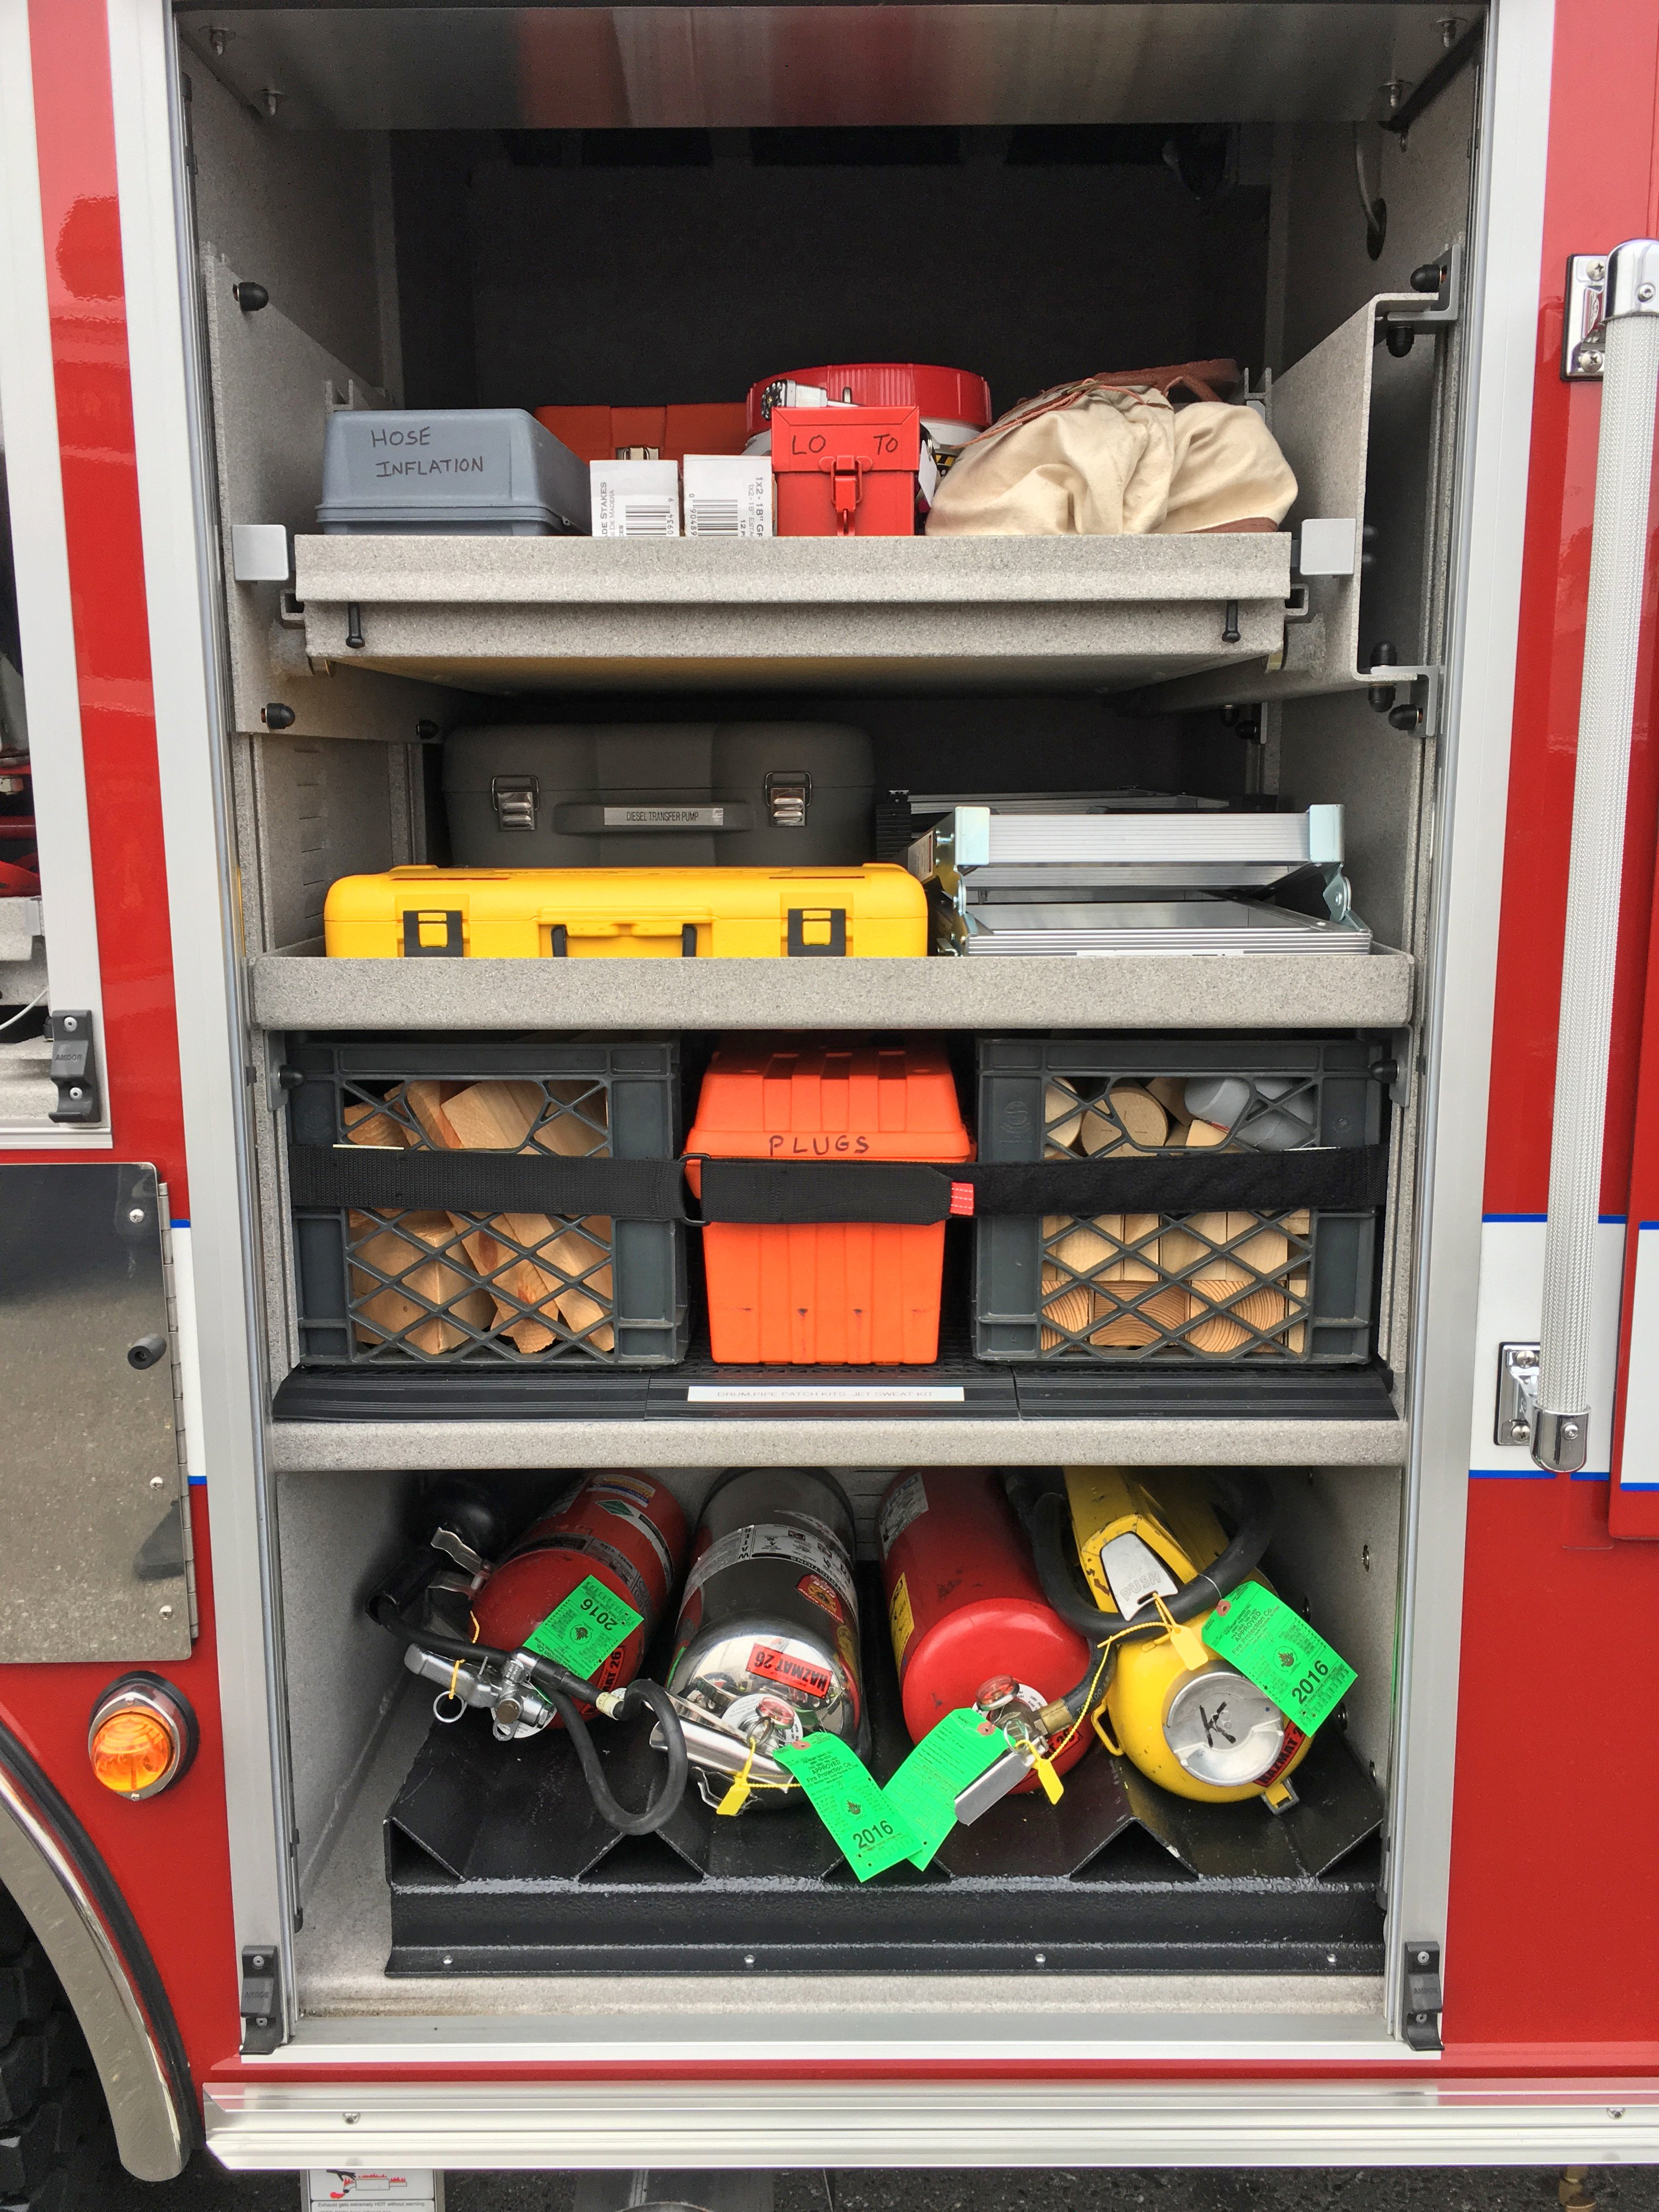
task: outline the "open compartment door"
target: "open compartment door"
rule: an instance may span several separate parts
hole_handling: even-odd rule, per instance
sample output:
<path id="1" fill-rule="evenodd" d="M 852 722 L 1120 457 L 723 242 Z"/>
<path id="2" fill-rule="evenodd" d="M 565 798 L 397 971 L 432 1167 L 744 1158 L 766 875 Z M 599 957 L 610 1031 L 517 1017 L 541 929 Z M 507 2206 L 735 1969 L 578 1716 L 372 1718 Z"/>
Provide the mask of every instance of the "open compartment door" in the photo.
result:
<path id="1" fill-rule="evenodd" d="M 1608 1515 L 1609 1530 L 1614 1538 L 1659 1540 L 1659 900 L 1656 900 L 1649 943 L 1624 1261 Z"/>

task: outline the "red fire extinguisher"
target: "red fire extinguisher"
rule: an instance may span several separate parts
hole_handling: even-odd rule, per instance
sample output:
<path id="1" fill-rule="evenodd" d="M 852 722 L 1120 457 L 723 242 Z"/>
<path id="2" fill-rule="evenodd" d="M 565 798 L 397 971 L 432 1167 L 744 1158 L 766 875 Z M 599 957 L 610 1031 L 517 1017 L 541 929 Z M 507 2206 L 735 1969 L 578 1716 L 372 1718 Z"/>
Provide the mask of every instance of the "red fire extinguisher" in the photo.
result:
<path id="1" fill-rule="evenodd" d="M 641 1615 L 641 1622 L 605 1660 L 592 1679 L 595 1692 L 613 1689 L 635 1679 L 684 1571 L 688 1533 L 683 1510 L 667 1488 L 634 1471 L 607 1471 L 580 1478 L 554 1509 L 533 1524 L 495 1566 L 472 1602 L 481 1644 L 508 1650 L 519 1648 L 556 1607 L 590 1575 Z"/>
<path id="2" fill-rule="evenodd" d="M 1059 1618 L 1043 1598 L 1027 1543 L 994 1469 L 966 1468 L 907 1472 L 885 1492 L 878 1518 L 884 1583 L 907 1729 L 917 1741 L 951 1710 L 974 1705 L 981 1691 L 998 1683 L 1000 1696 L 1010 1695 L 1009 1682 L 1034 1713 L 1073 1689 L 1085 1674 L 1092 1655 L 1085 1638 Z M 1053 1759 L 1062 1773 L 1080 1759 L 1091 1738 L 1085 1727 Z M 1036 1786 L 1035 1773 L 1018 1786 L 1023 1791 Z"/>

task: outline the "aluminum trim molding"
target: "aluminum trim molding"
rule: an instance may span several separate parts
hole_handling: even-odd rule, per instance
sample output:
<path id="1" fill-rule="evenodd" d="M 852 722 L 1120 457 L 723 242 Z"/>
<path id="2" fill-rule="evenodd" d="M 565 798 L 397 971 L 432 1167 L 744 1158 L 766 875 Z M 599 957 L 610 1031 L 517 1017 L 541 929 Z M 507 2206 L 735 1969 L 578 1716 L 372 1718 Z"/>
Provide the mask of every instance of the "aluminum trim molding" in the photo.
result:
<path id="1" fill-rule="evenodd" d="M 1418 1279 L 1413 1341 L 1407 1525 L 1413 1529 L 1402 1594 L 1389 1908 L 1391 1927 L 1441 1942 L 1449 1986 L 1458 1976 L 1455 1931 L 1447 1929 L 1467 1511 L 1467 1444 L 1480 1265 L 1480 1220 L 1533 406 L 1545 183 L 1536 132 L 1549 107 L 1554 29 L 1554 0 L 1500 0 L 1490 21 L 1480 138 L 1486 153 L 1471 224 L 1464 434 L 1453 568 L 1455 583 L 1448 654 L 1448 714 L 1441 769 L 1446 800 L 1435 837 L 1441 856 L 1432 924 L 1432 968 L 1419 988 L 1436 1016 L 1428 1034 L 1423 1091 L 1424 1161 L 1418 1208 Z M 1403 2010 L 1402 1946 L 1390 1958 L 1389 2019 Z"/>
<path id="2" fill-rule="evenodd" d="M 1659 2094 L 1650 2083 L 1434 2081 L 1146 2084 L 1028 2081 L 763 2082 L 577 2082 L 530 2085 L 210 2085 L 204 2099 L 210 2148 L 231 2170 L 407 2163 L 452 2169 L 601 2169 L 642 2165 L 728 2168 L 770 2165 L 775 2142 L 787 2141 L 791 2164 L 882 2167 L 1019 2166 L 1032 2163 L 1122 2166 L 1322 2166 L 1437 2164 L 1546 2165 L 1571 2159 L 1602 2166 L 1659 2158 Z M 757 2094 L 763 2094 L 769 2124 L 763 2133 L 753 2124 Z"/>
<path id="3" fill-rule="evenodd" d="M 128 2170 L 146 2181 L 168 2180 L 183 2171 L 190 2141 L 174 2099 L 170 2075 L 145 2007 L 118 1948 L 56 1830 L 14 1775 L 0 1765 L 0 1883 L 15 1899 L 45 1949 L 86 2035 L 107 2102 L 122 2161 Z"/>

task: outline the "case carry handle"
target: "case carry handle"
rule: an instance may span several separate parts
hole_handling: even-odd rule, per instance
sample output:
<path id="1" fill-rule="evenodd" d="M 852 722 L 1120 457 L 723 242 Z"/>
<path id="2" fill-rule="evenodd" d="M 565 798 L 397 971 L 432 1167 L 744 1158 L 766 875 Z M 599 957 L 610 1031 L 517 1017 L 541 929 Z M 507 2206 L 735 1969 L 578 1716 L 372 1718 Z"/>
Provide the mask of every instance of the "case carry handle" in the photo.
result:
<path id="1" fill-rule="evenodd" d="M 693 957 L 697 956 L 697 923 L 689 921 L 680 924 L 670 923 L 627 933 L 620 931 L 605 931 L 606 934 L 631 934 L 637 937 L 672 936 L 678 930 L 681 957 Z M 568 925 L 556 922 L 550 927 L 550 956 L 556 957 L 568 957 Z"/>

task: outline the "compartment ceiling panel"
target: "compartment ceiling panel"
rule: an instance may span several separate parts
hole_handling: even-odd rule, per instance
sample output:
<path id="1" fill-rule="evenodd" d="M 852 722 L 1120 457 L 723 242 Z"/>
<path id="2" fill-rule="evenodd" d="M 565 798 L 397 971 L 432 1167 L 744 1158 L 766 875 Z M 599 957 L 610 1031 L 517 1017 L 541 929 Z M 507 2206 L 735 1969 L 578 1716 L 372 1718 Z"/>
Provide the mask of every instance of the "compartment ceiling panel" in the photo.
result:
<path id="1" fill-rule="evenodd" d="M 1275 6 L 1249 0 L 1176 0 L 1176 4 L 960 5 L 827 6 L 796 5 L 185 8 L 179 19 L 186 46 L 250 106 L 283 128 L 726 128 L 910 124 L 965 125 L 1359 119 L 1379 115 L 1389 81 L 1419 82 L 1441 53 L 1444 5 L 1370 5 L 1370 0 L 1301 0 Z"/>

